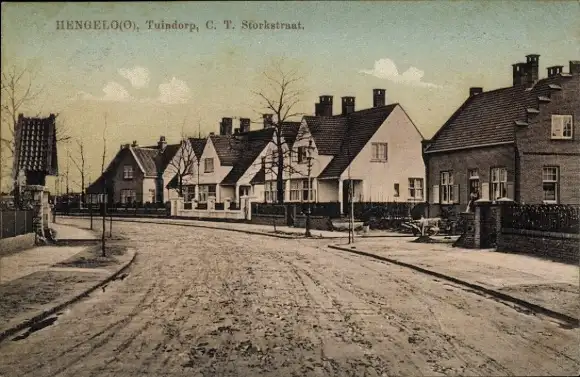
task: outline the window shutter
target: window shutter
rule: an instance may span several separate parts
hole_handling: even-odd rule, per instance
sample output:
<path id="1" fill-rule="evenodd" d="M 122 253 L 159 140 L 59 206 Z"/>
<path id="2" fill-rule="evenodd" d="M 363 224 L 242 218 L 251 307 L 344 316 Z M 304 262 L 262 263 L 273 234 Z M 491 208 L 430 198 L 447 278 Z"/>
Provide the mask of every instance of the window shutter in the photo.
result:
<path id="1" fill-rule="evenodd" d="M 440 200 L 439 189 L 439 185 L 433 185 L 432 188 L 432 203 L 437 204 L 439 204 Z"/>
<path id="2" fill-rule="evenodd" d="M 563 134 L 563 120 L 561 116 L 553 115 L 552 118 L 552 136 L 555 137 L 561 137 Z"/>
<path id="3" fill-rule="evenodd" d="M 460 202 L 460 195 L 459 184 L 455 184 L 457 185 L 453 185 L 453 200 L 454 204 L 459 204 Z"/>
<path id="4" fill-rule="evenodd" d="M 507 182 L 506 187 L 507 187 L 506 192 L 507 190 L 507 198 L 514 200 L 515 200 L 514 186 L 514 182 Z"/>
<path id="5" fill-rule="evenodd" d="M 489 200 L 490 198 L 489 187 L 489 183 L 486 182 L 481 184 L 481 193 L 480 198 L 482 199 Z"/>

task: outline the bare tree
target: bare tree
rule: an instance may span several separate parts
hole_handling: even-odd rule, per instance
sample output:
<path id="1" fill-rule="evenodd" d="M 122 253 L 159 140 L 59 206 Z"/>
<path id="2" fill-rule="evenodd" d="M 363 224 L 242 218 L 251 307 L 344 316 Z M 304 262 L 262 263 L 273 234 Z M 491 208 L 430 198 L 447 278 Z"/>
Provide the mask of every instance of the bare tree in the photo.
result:
<path id="1" fill-rule="evenodd" d="M 196 164 L 196 158 L 193 147 L 189 141 L 189 138 L 182 132 L 180 147 L 178 151 L 168 164 L 168 168 L 174 171 L 177 178 L 177 189 L 180 197 L 183 197 L 184 187 L 184 178 L 185 178 L 193 174 L 194 168 Z"/>
<path id="2" fill-rule="evenodd" d="M 103 140 L 103 151 L 102 155 L 101 172 L 103 174 L 105 170 L 105 162 L 107 150 L 106 145 L 107 141 L 106 136 L 108 124 L 107 126 L 107 114 L 105 114 L 104 117 L 104 124 L 102 140 Z"/>
<path id="3" fill-rule="evenodd" d="M 268 120 L 273 131 L 273 138 L 272 142 L 273 150 L 272 162 L 264 167 L 273 173 L 276 177 L 276 197 L 278 203 L 284 203 L 284 173 L 288 174 L 297 173 L 292 167 L 291 160 L 292 150 L 283 135 L 290 119 L 303 115 L 295 110 L 304 91 L 300 89 L 303 78 L 299 75 L 297 70 L 284 68 L 284 62 L 280 60 L 273 63 L 270 68 L 262 73 L 265 79 L 265 85 L 263 90 L 253 92 L 260 104 L 263 113 L 271 114 L 272 118 Z M 296 135 L 296 141 L 300 138 L 305 135 Z"/>
<path id="4" fill-rule="evenodd" d="M 81 191 L 81 198 L 84 204 L 85 197 L 86 181 L 86 157 L 84 141 L 82 138 L 76 138 L 76 144 L 78 149 L 77 152 L 77 157 L 75 158 L 69 155 L 79 174 L 81 179 L 80 185 Z"/>
<path id="5" fill-rule="evenodd" d="M 0 188 L 2 185 L 2 177 L 4 172 L 9 170 L 11 166 L 9 159 L 14 158 L 15 148 L 15 131 L 18 120 L 18 116 L 22 111 L 31 107 L 31 103 L 36 100 L 42 91 L 42 87 L 36 90 L 33 87 L 35 76 L 29 67 L 21 68 L 12 67 L 3 71 L 1 77 L 1 88 L 2 98 L 1 115 L 0 138 L 0 161 L 2 161 L 0 168 Z M 68 131 L 64 125 L 57 124 L 56 130 L 57 142 L 62 142 L 70 139 Z M 38 112 L 35 116 L 39 116 Z"/>

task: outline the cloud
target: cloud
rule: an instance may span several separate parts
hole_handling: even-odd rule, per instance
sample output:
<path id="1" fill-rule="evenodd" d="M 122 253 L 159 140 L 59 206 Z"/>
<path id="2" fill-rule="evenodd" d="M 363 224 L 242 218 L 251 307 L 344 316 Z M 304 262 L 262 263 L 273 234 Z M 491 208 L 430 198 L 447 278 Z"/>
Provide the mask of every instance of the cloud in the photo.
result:
<path id="1" fill-rule="evenodd" d="M 88 100 L 110 101 L 117 102 L 125 102 L 131 100 L 132 98 L 128 91 L 120 84 L 116 82 L 112 81 L 107 83 L 102 90 L 104 94 L 103 96 L 99 97 L 82 91 L 78 93 L 77 99 Z"/>
<path id="2" fill-rule="evenodd" d="M 190 90 L 187 84 L 183 81 L 173 77 L 168 83 L 164 83 L 159 85 L 159 94 L 158 101 L 165 104 L 182 104 L 188 102 L 190 95 Z"/>
<path id="3" fill-rule="evenodd" d="M 135 88 L 144 88 L 148 86 L 150 78 L 149 70 L 146 68 L 137 66 L 132 69 L 126 69 L 122 68 L 117 71 L 123 77 L 130 81 L 132 86 Z"/>
<path id="4" fill-rule="evenodd" d="M 391 59 L 385 58 L 375 61 L 373 69 L 369 70 L 359 70 L 360 73 L 371 75 L 381 79 L 384 79 L 398 83 L 422 87 L 436 88 L 441 86 L 435 84 L 421 81 L 424 75 L 423 71 L 415 67 L 410 67 L 400 75 L 395 63 Z"/>

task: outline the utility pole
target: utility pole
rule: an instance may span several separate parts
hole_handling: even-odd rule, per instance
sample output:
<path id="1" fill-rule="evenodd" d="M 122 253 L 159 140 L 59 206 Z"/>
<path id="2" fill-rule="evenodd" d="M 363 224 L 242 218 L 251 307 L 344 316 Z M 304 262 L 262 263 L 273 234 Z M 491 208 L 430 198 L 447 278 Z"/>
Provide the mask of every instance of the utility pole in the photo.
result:
<path id="1" fill-rule="evenodd" d="M 102 240 L 101 238 L 102 244 L 102 257 L 106 257 L 105 243 L 106 223 L 106 201 L 107 203 L 106 196 L 107 192 L 106 187 L 106 180 L 105 178 L 104 182 L 102 198 L 101 203 L 102 201 Z"/>
<path id="2" fill-rule="evenodd" d="M 308 206 L 306 216 L 306 222 L 305 226 L 306 228 L 305 237 L 311 237 L 311 197 L 312 189 L 311 180 L 312 158 L 312 139 L 309 140 L 307 162 L 308 176 L 307 181 L 308 195 L 307 200 L 308 198 Z"/>

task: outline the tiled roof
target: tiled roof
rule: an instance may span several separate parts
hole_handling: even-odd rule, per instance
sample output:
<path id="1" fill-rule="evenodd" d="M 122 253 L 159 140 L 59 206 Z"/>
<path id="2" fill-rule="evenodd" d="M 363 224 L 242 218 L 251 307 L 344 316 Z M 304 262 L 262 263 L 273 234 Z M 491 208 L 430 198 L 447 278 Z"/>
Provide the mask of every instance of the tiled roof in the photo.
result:
<path id="1" fill-rule="evenodd" d="M 51 114 L 48 118 L 27 118 L 19 115 L 18 121 L 15 128 L 15 154 L 17 157 L 14 161 L 15 171 L 23 170 L 24 171 L 43 172 L 49 175 L 58 175 L 57 146 L 55 116 Z"/>
<path id="2" fill-rule="evenodd" d="M 170 180 L 166 186 L 167 189 L 174 189 L 178 188 L 178 174 L 175 174 L 171 180 Z"/>
<path id="3" fill-rule="evenodd" d="M 538 97 L 550 97 L 550 85 L 556 84 L 563 78 L 559 76 L 539 80 L 531 89 L 527 89 L 525 84 L 493 90 L 469 97 L 458 109 L 432 138 L 425 152 L 433 152 L 476 147 L 480 146 L 515 142 L 515 122 L 520 121 L 526 122 L 527 118 L 526 112 L 528 108 L 538 109 Z"/>
<path id="4" fill-rule="evenodd" d="M 157 166 L 156 159 L 158 155 L 158 149 L 153 149 L 138 147 L 131 147 L 132 150 L 140 165 L 144 170 L 144 174 L 148 176 L 157 176 Z"/>
<path id="5" fill-rule="evenodd" d="M 274 132 L 274 128 L 267 128 L 265 129 L 257 130 L 238 135 L 233 135 L 228 139 L 229 155 L 234 156 L 234 162 L 230 171 L 226 177 L 221 182 L 222 185 L 232 185 L 236 183 L 251 166 L 266 147 L 272 140 Z"/>
<path id="6" fill-rule="evenodd" d="M 373 136 L 398 104 L 390 104 L 392 105 L 383 106 L 354 112 L 346 116 L 341 115 L 332 117 L 315 117 L 319 119 L 308 119 L 307 122 L 312 131 L 311 123 L 315 124 L 313 135 L 317 148 L 325 153 L 320 154 L 331 154 L 335 156 L 321 173 L 318 178 L 332 178 L 340 176 Z M 323 131 L 322 134 L 320 130 L 328 130 L 328 138 Z"/>
<path id="7" fill-rule="evenodd" d="M 313 138 L 320 155 L 335 155 L 339 153 L 342 142 L 347 129 L 347 117 L 340 115 L 336 116 L 305 116 L 304 119 Z"/>
<path id="8" fill-rule="evenodd" d="M 160 163 L 159 170 L 159 171 L 164 172 L 167 167 L 175 156 L 177 152 L 180 148 L 180 144 L 170 144 L 165 147 L 165 148 L 162 154 L 161 153 L 161 158 L 159 162 Z"/>
<path id="9" fill-rule="evenodd" d="M 200 159 L 206 144 L 207 140 L 206 138 L 190 138 L 189 140 L 192 147 L 195 155 L 198 160 Z"/>
<path id="10" fill-rule="evenodd" d="M 265 182 L 265 169 L 263 166 L 255 175 L 252 179 L 251 178 L 250 184 L 254 185 L 257 184 L 264 184 Z"/>
<path id="11" fill-rule="evenodd" d="M 282 133 L 281 131 L 282 136 L 289 147 L 291 148 L 297 137 L 301 122 L 283 122 L 282 125 Z"/>

